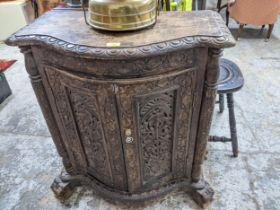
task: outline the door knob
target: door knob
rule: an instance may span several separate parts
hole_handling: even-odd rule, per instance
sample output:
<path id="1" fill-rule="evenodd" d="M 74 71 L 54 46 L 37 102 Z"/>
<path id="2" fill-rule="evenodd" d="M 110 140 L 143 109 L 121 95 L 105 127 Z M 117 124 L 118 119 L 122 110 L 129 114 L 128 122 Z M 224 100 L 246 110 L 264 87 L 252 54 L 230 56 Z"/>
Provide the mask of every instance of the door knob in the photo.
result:
<path id="1" fill-rule="evenodd" d="M 126 129 L 125 132 L 126 139 L 126 143 L 132 143 L 133 142 L 133 138 L 132 135 L 131 137 L 132 133 L 131 129 Z"/>

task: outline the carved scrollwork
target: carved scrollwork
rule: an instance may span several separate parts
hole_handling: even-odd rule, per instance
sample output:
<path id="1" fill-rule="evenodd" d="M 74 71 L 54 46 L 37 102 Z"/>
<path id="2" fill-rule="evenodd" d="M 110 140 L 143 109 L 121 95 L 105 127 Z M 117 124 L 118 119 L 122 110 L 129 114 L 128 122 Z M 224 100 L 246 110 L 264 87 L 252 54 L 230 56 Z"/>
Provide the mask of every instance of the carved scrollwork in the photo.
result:
<path id="1" fill-rule="evenodd" d="M 86 167 L 86 164 L 83 155 L 81 146 L 78 141 L 74 121 L 72 120 L 70 108 L 68 103 L 68 99 L 63 87 L 61 83 L 61 78 L 59 73 L 55 71 L 47 71 L 47 73 L 48 79 L 53 91 L 54 99 L 55 97 L 57 107 L 61 121 L 63 122 L 64 132 L 67 137 L 67 144 L 65 144 L 68 148 L 68 153 L 72 163 L 75 166 L 76 172 L 78 168 L 79 169 L 84 170 L 82 169 Z M 72 148 L 77 148 L 74 150 L 70 148 Z"/>
<path id="2" fill-rule="evenodd" d="M 116 108 L 114 98 L 111 92 L 111 88 L 96 84 L 90 79 L 86 79 L 82 77 L 66 74 L 56 68 L 46 67 L 46 73 L 55 98 L 60 117 L 64 125 L 67 144 L 72 155 L 72 161 L 77 164 L 84 163 L 82 167 L 89 174 L 104 183 L 117 189 L 123 190 L 127 190 L 127 182 L 124 178 L 125 169 L 122 148 L 118 128 L 118 122 L 116 114 Z M 98 97 L 101 92 L 103 97 Z"/>
<path id="3" fill-rule="evenodd" d="M 154 56 L 176 51 L 180 50 L 184 50 L 196 47 L 210 47 L 215 48 L 226 47 L 230 47 L 234 45 L 234 40 L 227 40 L 232 36 L 226 37 L 222 36 L 218 37 L 202 37 L 198 36 L 194 37 L 189 37 L 181 38 L 175 41 L 168 41 L 164 43 L 154 44 L 147 46 L 143 46 L 128 48 L 117 48 L 113 49 L 107 48 L 103 48 L 84 46 L 66 42 L 62 40 L 52 37 L 44 35 L 39 36 L 35 35 L 24 35 L 20 36 L 10 36 L 8 43 L 15 43 L 26 42 L 30 40 L 34 43 L 40 45 L 44 45 L 51 48 L 55 49 L 59 51 L 65 51 L 76 54 L 79 54 L 80 56 L 96 58 L 119 59 L 141 58 L 152 55 Z"/>
<path id="4" fill-rule="evenodd" d="M 143 157 L 143 168 L 144 182 L 151 178 L 159 176 L 171 172 L 172 160 L 173 137 L 174 119 L 174 109 L 176 97 L 175 90 L 170 91 L 152 96 L 139 103 L 140 132 L 140 136 L 141 146 Z"/>
<path id="5" fill-rule="evenodd" d="M 80 164 L 84 163 L 83 166 L 84 170 L 86 168 L 83 149 L 85 150 L 87 162 L 88 166 L 96 169 L 97 175 L 99 177 L 105 177 L 109 174 L 106 165 L 106 160 L 105 155 L 104 148 L 102 144 L 102 131 L 100 127 L 100 121 L 96 111 L 95 103 L 90 96 L 86 96 L 82 93 L 80 93 L 67 87 L 63 86 L 61 82 L 63 79 L 60 74 L 55 71 L 47 71 L 47 73 L 56 101 L 60 116 L 66 130 L 66 135 L 68 136 L 68 140 L 71 146 L 71 151 L 73 156 L 74 162 Z M 78 135 L 76 126 L 72 117 L 76 117 L 78 127 L 80 136 Z M 69 98 L 74 112 L 72 116 L 71 109 L 69 103 Z M 80 143 L 79 137 L 82 139 Z"/>
<path id="6" fill-rule="evenodd" d="M 104 142 L 104 134 L 103 134 L 101 121 L 98 110 L 96 99 L 91 95 L 89 95 L 84 92 L 68 87 L 67 90 L 72 106 L 72 107 L 77 124 L 79 130 L 81 141 L 82 141 L 86 156 L 89 167 L 93 169 L 98 174 L 94 174 L 100 179 L 103 180 L 103 179 L 107 180 L 110 173 L 109 171 L 108 160 L 107 160 Z"/>
<path id="7" fill-rule="evenodd" d="M 147 82 L 138 85 L 136 90 L 134 86 L 124 86 L 120 87 L 120 93 L 127 92 L 128 96 L 124 96 L 121 101 L 120 107 L 123 118 L 128 121 L 123 127 L 130 127 L 132 122 L 128 120 L 133 118 L 133 114 L 130 109 L 124 109 L 130 105 L 124 103 L 129 103 L 129 98 L 133 94 L 136 114 L 138 135 L 139 149 L 141 162 L 140 164 L 142 177 L 141 183 L 144 184 L 157 177 L 163 177 L 171 175 L 180 178 L 184 177 L 186 172 L 190 175 L 190 171 L 185 171 L 186 165 L 186 155 L 190 132 L 189 127 L 181 128 L 189 124 L 192 116 L 192 100 L 195 82 L 194 79 L 196 75 L 196 71 L 189 71 L 178 76 L 173 76 L 167 77 L 161 81 Z M 128 148 L 136 151 L 136 144 Z"/>

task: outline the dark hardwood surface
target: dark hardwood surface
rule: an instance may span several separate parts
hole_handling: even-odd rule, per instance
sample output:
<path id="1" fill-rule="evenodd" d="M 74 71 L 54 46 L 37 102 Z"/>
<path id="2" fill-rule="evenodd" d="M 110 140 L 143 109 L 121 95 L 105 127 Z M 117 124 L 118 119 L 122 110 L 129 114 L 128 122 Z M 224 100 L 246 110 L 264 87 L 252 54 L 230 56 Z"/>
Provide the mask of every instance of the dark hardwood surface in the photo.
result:
<path id="1" fill-rule="evenodd" d="M 145 56 L 149 54 L 158 54 L 181 49 L 191 48 L 195 46 L 201 46 L 219 48 L 233 46 L 235 42 L 228 29 L 225 25 L 221 17 L 218 13 L 211 11 L 177 12 L 167 12 L 159 14 L 157 23 L 152 27 L 137 31 L 123 33 L 113 33 L 94 30 L 84 22 L 82 11 L 68 10 L 55 10 L 48 12 L 28 26 L 11 36 L 6 42 L 11 45 L 42 44 L 48 45 L 64 51 L 95 55 L 97 56 L 120 57 L 126 56 L 130 57 Z M 110 47 L 113 43 L 114 47 Z"/>

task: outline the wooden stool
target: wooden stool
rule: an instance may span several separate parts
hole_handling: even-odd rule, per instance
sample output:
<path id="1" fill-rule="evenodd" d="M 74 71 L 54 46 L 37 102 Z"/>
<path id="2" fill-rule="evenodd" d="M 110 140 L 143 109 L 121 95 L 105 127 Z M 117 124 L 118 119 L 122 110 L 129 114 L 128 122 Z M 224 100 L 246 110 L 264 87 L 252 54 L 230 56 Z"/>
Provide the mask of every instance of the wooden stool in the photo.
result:
<path id="1" fill-rule="evenodd" d="M 227 59 L 221 58 L 220 61 L 220 74 L 218 83 L 218 87 L 219 101 L 218 100 L 220 113 L 224 112 L 224 94 L 226 94 L 227 98 L 227 103 L 229 112 L 230 138 L 224 137 L 215 136 L 211 136 L 209 137 L 209 141 L 218 142 L 232 142 L 233 157 L 237 157 L 238 155 L 238 145 L 237 136 L 236 123 L 234 111 L 234 104 L 233 93 L 241 89 L 244 83 L 244 79 L 240 69 L 239 68 L 235 63 Z"/>

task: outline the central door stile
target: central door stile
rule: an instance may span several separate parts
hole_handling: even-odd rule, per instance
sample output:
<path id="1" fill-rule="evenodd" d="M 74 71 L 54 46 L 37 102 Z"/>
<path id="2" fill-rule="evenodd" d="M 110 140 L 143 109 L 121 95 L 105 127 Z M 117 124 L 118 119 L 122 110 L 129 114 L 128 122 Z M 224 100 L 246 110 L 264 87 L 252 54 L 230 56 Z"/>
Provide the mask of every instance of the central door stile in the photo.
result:
<path id="1" fill-rule="evenodd" d="M 138 140 L 136 134 L 135 126 L 134 124 L 135 120 L 132 112 L 133 108 L 131 97 L 128 90 L 127 91 L 128 86 L 124 86 L 120 87 L 118 83 L 113 83 L 112 87 L 115 94 L 116 104 L 118 116 L 120 132 L 122 143 L 122 147 L 123 151 L 126 170 L 127 184 L 128 188 L 128 192 L 136 192 L 141 186 L 141 177 L 139 176 L 140 172 L 140 166 L 138 150 Z"/>
<path id="2" fill-rule="evenodd" d="M 172 163 L 171 168 L 173 177 L 171 178 L 174 179 L 179 178 L 179 174 L 177 172 L 176 174 L 177 164 L 178 159 L 177 158 L 178 140 L 178 129 L 180 125 L 178 125 L 178 116 L 181 110 L 180 108 L 181 100 L 180 96 L 181 90 L 180 86 L 175 89 L 174 107 L 176 108 L 173 111 L 174 116 L 173 123 L 174 127 L 173 128 L 173 136 L 172 155 Z"/>
<path id="3" fill-rule="evenodd" d="M 136 125 L 135 127 L 135 131 L 137 136 L 138 144 L 138 151 L 139 157 L 138 155 L 139 163 L 139 168 L 140 172 L 139 177 L 141 185 L 144 185 L 144 180 L 143 161 L 143 155 L 141 147 L 140 149 L 141 141 L 140 131 L 139 124 L 139 116 L 138 114 L 134 114 L 133 117 L 134 117 L 134 121 Z M 133 103 L 134 113 L 138 113 L 140 106 L 139 108 L 139 103 L 137 103 L 136 98 L 137 97 L 133 97 Z"/>

